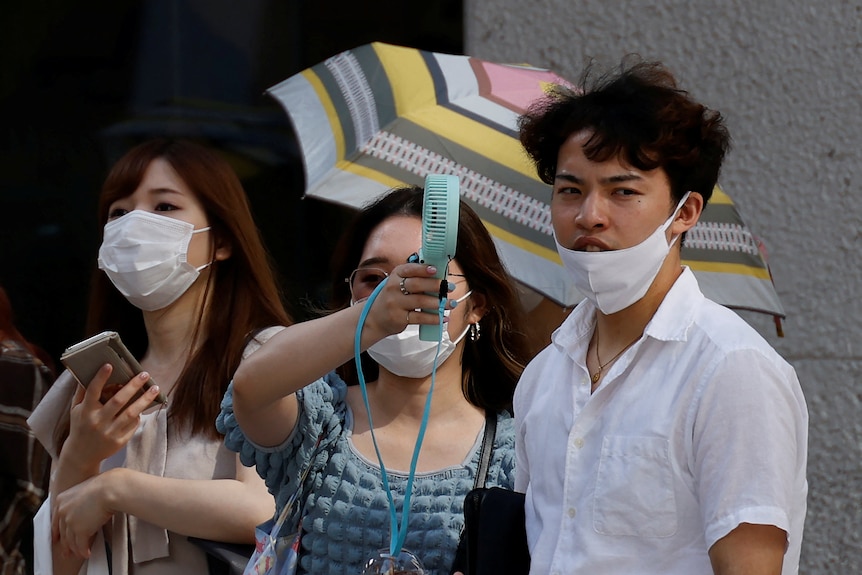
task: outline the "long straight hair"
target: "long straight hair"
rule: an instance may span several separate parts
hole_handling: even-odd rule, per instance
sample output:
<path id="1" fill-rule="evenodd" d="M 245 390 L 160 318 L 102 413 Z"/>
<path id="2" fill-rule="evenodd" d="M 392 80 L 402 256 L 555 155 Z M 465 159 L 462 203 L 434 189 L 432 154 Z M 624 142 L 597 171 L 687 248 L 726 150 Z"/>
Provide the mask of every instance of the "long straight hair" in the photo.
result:
<path id="1" fill-rule="evenodd" d="M 211 231 L 212 249 L 228 245 L 232 251 L 227 259 L 213 263 L 207 282 L 204 304 L 197 319 L 193 341 L 201 342 L 190 353 L 172 394 L 169 419 L 185 426 L 193 433 L 219 437 L 214 425 L 227 386 L 241 360 L 243 350 L 249 338 L 256 331 L 272 325 L 289 325 L 291 320 L 283 305 L 269 258 L 253 219 L 247 197 L 238 178 L 228 163 L 214 151 L 190 141 L 158 139 L 145 142 L 132 149 L 115 164 L 104 183 L 98 204 L 98 220 L 101 227 L 107 223 L 109 206 L 115 201 L 128 196 L 136 190 L 150 164 L 157 159 L 165 160 L 191 190 L 204 209 Z M 118 331 L 133 353 L 140 357 L 146 350 L 148 343 L 142 313 L 128 302 L 112 285 L 105 274 L 96 270 L 92 281 L 87 328 L 89 334 L 109 329 Z"/>

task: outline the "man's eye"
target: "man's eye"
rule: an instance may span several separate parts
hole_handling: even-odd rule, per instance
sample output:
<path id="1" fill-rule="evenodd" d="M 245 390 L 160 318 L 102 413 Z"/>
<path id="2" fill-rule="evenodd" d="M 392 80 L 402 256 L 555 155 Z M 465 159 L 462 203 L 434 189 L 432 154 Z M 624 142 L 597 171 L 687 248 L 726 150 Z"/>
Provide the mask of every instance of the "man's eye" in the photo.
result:
<path id="1" fill-rule="evenodd" d="M 580 193 L 580 190 L 576 188 L 572 187 L 563 187 L 558 189 L 557 188 L 556 193 L 562 195 L 569 195 L 576 194 Z"/>

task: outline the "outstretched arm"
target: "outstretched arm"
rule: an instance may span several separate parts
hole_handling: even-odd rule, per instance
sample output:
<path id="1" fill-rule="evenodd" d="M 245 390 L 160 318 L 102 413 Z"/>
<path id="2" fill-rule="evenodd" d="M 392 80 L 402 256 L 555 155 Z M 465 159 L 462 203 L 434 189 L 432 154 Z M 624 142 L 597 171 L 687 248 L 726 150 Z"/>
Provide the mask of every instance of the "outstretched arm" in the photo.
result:
<path id="1" fill-rule="evenodd" d="M 298 409 L 295 392 L 351 359 L 354 354 L 354 336 L 363 305 L 356 305 L 324 317 L 290 326 L 275 335 L 240 365 L 233 379 L 234 412 L 244 435 L 251 441 L 262 446 L 276 446 L 286 439 L 295 425 Z M 402 264 L 394 269 L 389 279 L 374 302 L 363 327 L 361 350 L 366 349 L 384 337 L 402 331 L 408 323 L 417 324 L 432 324 L 439 320 L 433 315 L 414 311 L 420 308 L 437 308 L 437 297 L 425 295 L 424 291 L 438 293 L 440 281 L 433 278 L 433 268 L 420 264 Z M 401 277 L 410 277 L 410 295 L 403 294 L 398 286 Z"/>

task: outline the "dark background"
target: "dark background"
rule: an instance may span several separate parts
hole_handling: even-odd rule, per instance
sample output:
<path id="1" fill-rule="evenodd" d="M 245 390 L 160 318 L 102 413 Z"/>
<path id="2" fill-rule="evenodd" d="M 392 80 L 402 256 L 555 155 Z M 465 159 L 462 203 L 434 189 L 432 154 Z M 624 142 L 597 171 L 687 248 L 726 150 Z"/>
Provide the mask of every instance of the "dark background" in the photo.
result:
<path id="1" fill-rule="evenodd" d="M 290 311 L 298 318 L 307 316 L 307 304 L 325 297 L 329 255 L 348 211 L 313 199 L 302 199 L 303 176 L 287 117 L 264 90 L 297 72 L 342 51 L 376 40 L 448 53 L 463 52 L 462 0 L 411 2 L 400 0 L 354 1 L 336 0 L 30 0 L 6 4 L 0 31 L 0 284 L 8 291 L 21 332 L 57 359 L 64 348 L 83 337 L 89 281 L 101 237 L 94 214 L 98 191 L 111 163 L 138 141 L 160 135 L 188 136 L 221 149 L 239 174 L 252 203 L 254 215 L 275 262 Z"/>

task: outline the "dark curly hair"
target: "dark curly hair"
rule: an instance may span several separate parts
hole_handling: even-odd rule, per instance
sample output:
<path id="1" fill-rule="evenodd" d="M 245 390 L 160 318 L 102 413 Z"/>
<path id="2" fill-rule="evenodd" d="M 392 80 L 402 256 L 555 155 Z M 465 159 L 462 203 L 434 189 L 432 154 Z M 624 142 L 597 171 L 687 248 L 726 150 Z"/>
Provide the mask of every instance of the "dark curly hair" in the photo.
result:
<path id="1" fill-rule="evenodd" d="M 721 114 L 693 100 L 687 92 L 678 88 L 675 78 L 661 63 L 636 60 L 625 58 L 617 72 L 596 75 L 592 66 L 587 68 L 576 90 L 559 89 L 535 103 L 519 119 L 521 143 L 535 164 L 539 177 L 544 183 L 554 184 L 559 149 L 572 134 L 587 130 L 592 133 L 584 147 L 585 156 L 596 163 L 618 156 L 634 168 L 645 171 L 662 167 L 669 178 L 672 196 L 677 203 L 688 190 L 703 195 L 705 206 L 711 197 L 724 158 L 730 146 L 730 138 Z"/>

